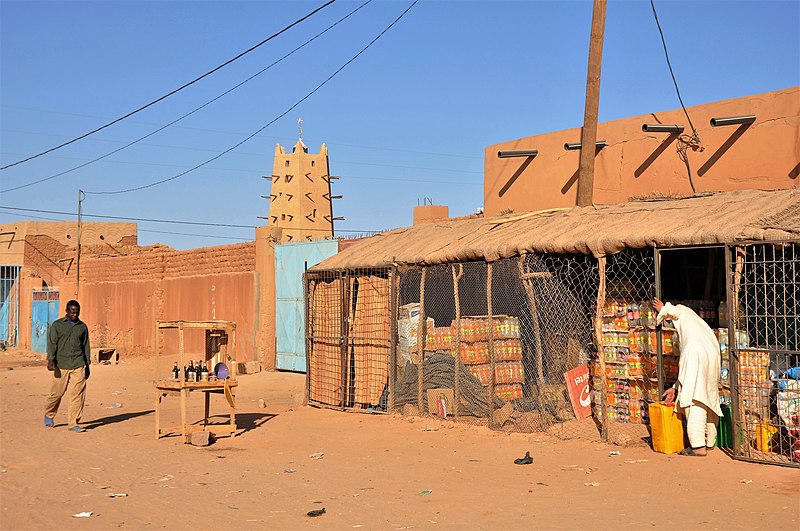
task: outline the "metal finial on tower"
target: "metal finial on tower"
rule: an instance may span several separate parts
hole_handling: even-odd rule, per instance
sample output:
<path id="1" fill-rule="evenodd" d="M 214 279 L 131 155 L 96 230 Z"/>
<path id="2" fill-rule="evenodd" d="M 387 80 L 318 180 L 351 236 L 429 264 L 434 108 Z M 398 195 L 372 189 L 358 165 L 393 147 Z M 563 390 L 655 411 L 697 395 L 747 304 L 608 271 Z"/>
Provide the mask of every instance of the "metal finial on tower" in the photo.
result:
<path id="1" fill-rule="evenodd" d="M 303 135 L 302 125 L 303 121 L 302 118 L 298 118 L 297 123 L 298 123 L 299 131 L 299 139 L 302 140 L 302 133 Z"/>

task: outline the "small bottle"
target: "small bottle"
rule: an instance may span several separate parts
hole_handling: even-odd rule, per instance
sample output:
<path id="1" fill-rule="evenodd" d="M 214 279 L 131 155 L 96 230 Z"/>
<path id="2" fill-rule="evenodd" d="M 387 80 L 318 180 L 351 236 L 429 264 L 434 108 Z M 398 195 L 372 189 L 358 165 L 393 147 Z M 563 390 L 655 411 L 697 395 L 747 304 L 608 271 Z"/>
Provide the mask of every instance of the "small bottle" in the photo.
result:
<path id="1" fill-rule="evenodd" d="M 722 327 L 728 327 L 728 313 L 727 302 L 726 300 L 722 300 L 719 305 L 718 309 L 719 325 Z"/>
<path id="2" fill-rule="evenodd" d="M 201 369 L 201 381 L 208 381 L 209 372 L 205 364 L 202 364 Z"/>
<path id="3" fill-rule="evenodd" d="M 191 382 L 195 381 L 196 375 L 195 367 L 194 366 L 193 361 L 190 360 L 189 365 L 187 372 L 186 380 Z"/>
<path id="4" fill-rule="evenodd" d="M 199 382 L 200 380 L 201 382 L 201 370 L 202 364 L 200 360 L 198 360 L 196 364 L 196 370 L 195 381 Z"/>
<path id="5" fill-rule="evenodd" d="M 177 361 L 175 361 L 172 370 L 172 381 L 176 381 L 180 380 L 180 369 L 179 369 Z"/>

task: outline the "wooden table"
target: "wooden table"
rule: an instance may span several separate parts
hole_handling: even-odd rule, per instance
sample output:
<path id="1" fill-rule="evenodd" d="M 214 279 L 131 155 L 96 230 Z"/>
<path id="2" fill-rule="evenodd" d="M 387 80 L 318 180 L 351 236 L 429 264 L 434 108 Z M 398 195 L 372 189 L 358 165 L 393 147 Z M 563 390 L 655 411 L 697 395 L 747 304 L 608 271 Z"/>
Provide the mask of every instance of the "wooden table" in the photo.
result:
<path id="1" fill-rule="evenodd" d="M 184 437 L 196 431 L 210 431 L 216 435 L 228 434 L 235 437 L 236 425 L 235 389 L 239 384 L 234 380 L 227 379 L 213 382 L 193 382 L 166 380 L 155 381 L 155 398 L 156 438 L 179 430 Z M 161 403 L 166 396 L 180 396 L 181 425 L 162 429 L 160 423 Z M 225 424 L 208 424 L 210 409 L 210 394 L 223 394 L 228 400 L 230 421 Z M 202 392 L 204 396 L 204 416 L 201 424 L 187 423 L 187 403 L 191 392 Z"/>
<path id="2" fill-rule="evenodd" d="M 192 321 L 160 321 L 156 323 L 155 389 L 156 439 L 160 438 L 162 434 L 177 432 L 177 427 L 162 429 L 160 425 L 161 403 L 166 396 L 180 396 L 181 420 L 180 433 L 185 436 L 196 431 L 206 430 L 216 434 L 226 434 L 235 435 L 236 427 L 235 416 L 236 412 L 234 391 L 237 386 L 237 363 L 234 355 L 236 331 L 236 323 L 222 320 Z M 165 379 L 167 367 L 161 367 L 165 344 L 162 334 L 171 332 L 177 334 L 177 351 L 178 359 L 174 362 L 180 367 L 185 367 L 185 356 L 186 334 L 203 334 L 205 346 L 201 362 L 211 370 L 223 362 L 229 369 L 229 378 L 222 380 L 194 382 L 185 380 L 183 371 L 179 371 L 179 380 Z M 230 423 L 209 425 L 210 399 L 211 394 L 220 394 L 224 395 L 230 407 Z M 204 416 L 201 424 L 187 422 L 187 406 L 188 398 L 192 392 L 202 392 L 204 396 Z"/>

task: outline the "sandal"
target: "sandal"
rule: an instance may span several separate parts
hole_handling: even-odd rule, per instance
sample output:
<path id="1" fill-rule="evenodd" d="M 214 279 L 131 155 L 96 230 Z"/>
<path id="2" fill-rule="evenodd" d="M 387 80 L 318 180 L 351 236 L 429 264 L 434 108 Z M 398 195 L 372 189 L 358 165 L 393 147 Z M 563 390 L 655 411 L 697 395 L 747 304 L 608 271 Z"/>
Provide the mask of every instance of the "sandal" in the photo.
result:
<path id="1" fill-rule="evenodd" d="M 700 454 L 694 451 L 691 447 L 687 447 L 677 452 L 678 455 L 687 456 L 695 456 L 704 457 L 707 455 L 705 454 Z"/>

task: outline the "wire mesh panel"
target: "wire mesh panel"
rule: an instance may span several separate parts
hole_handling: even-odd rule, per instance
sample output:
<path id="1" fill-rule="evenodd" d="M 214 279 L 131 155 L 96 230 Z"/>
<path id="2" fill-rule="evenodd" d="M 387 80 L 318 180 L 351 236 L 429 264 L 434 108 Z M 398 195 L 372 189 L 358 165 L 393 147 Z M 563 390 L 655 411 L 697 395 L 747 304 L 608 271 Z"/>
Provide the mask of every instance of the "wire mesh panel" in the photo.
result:
<path id="1" fill-rule="evenodd" d="M 308 400 L 311 404 L 378 411 L 387 410 L 391 361 L 390 298 L 389 268 L 363 270 L 310 272 L 306 274 L 307 324 Z"/>
<path id="2" fill-rule="evenodd" d="M 312 404 L 344 407 L 345 403 L 344 391 L 346 378 L 343 370 L 345 323 L 343 312 L 346 278 L 344 274 L 337 272 L 322 272 L 318 273 L 306 273 L 307 326 L 307 401 Z"/>
<path id="3" fill-rule="evenodd" d="M 398 325 L 398 375 L 394 406 L 410 414 L 430 414 L 504 430 L 528 432 L 548 430 L 560 436 L 573 437 L 585 435 L 597 437 L 597 429 L 591 420 L 578 422 L 570 400 L 565 373 L 582 365 L 589 376 L 586 366 L 592 346 L 591 309 L 597 290 L 597 261 L 587 256 L 528 255 L 491 263 L 473 262 L 407 269 L 400 274 Z"/>
<path id="4" fill-rule="evenodd" d="M 653 248 L 629 249 L 605 258 L 601 291 L 598 301 L 599 348 L 591 366 L 594 413 L 607 430 L 609 440 L 619 443 L 631 442 L 648 435 L 647 427 L 649 423 L 648 404 L 659 399 L 658 370 L 658 344 L 661 337 L 663 377 L 674 382 L 677 377 L 677 349 L 673 348 L 673 330 L 656 331 L 655 313 L 652 303 L 656 280 Z"/>
<path id="5" fill-rule="evenodd" d="M 350 273 L 349 282 L 349 308 L 351 316 L 346 341 L 348 356 L 349 381 L 347 406 L 363 409 L 385 410 L 387 406 L 390 362 L 390 288 L 388 270 L 358 270 Z"/>
<path id="6" fill-rule="evenodd" d="M 734 387 L 734 452 L 738 458 L 769 463 L 800 466 L 800 298 L 800 242 L 747 245 L 731 249 L 730 272 L 731 298 L 734 302 L 731 317 L 730 349 L 733 354 L 735 376 Z"/>

